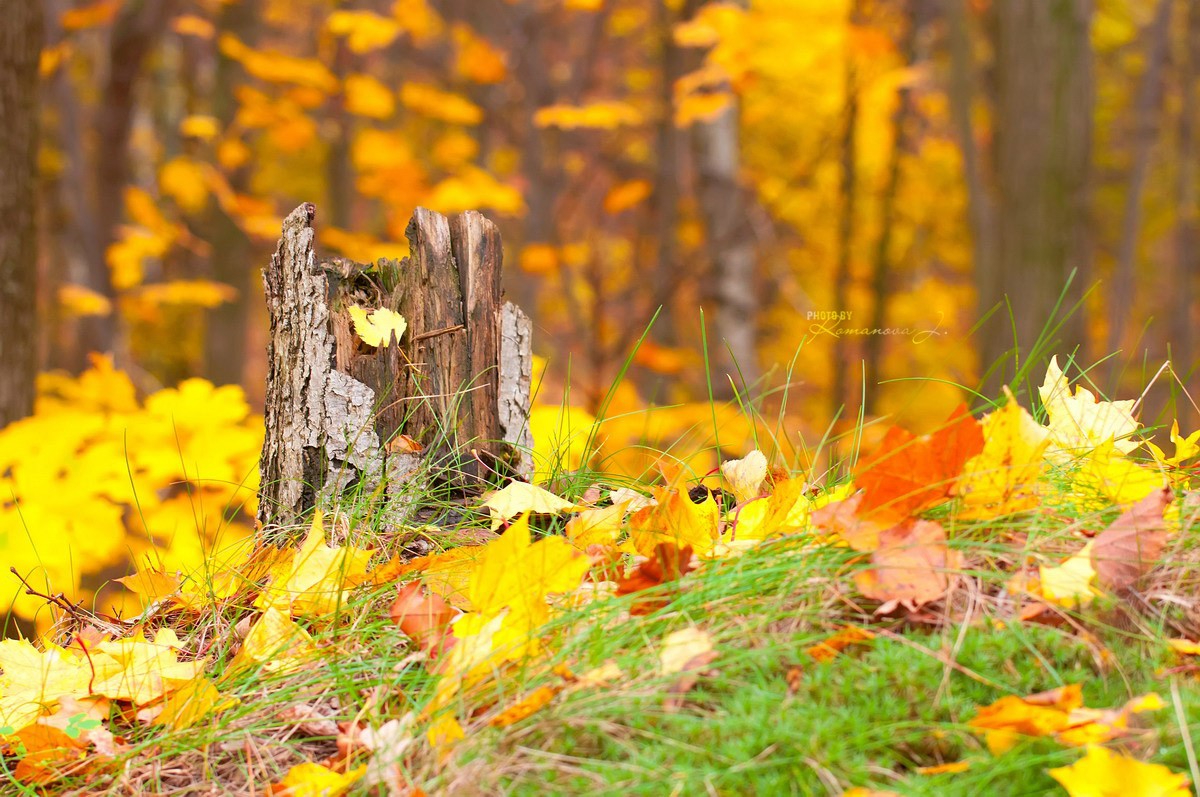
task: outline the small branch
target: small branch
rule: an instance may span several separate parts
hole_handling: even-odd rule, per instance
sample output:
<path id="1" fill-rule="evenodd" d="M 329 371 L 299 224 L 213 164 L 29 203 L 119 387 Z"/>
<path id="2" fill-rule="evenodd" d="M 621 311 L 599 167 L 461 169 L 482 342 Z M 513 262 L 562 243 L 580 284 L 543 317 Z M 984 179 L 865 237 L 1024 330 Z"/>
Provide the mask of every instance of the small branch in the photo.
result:
<path id="1" fill-rule="evenodd" d="M 464 330 L 464 325 L 460 324 L 433 330 L 432 330 L 413 336 L 412 341 L 415 342 L 426 340 L 446 334 L 450 334 Z"/>

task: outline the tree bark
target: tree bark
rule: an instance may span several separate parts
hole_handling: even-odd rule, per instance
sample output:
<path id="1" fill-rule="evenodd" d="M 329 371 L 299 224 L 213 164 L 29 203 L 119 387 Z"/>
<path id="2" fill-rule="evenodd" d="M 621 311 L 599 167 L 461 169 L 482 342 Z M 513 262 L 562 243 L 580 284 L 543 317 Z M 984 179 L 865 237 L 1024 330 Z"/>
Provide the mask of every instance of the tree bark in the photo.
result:
<path id="1" fill-rule="evenodd" d="M 849 33 L 853 26 L 860 24 L 861 0 L 855 0 L 850 7 L 847 23 L 847 40 L 843 73 L 845 100 L 845 117 L 841 140 L 840 183 L 841 213 L 838 224 L 837 246 L 838 258 L 833 277 L 833 310 L 847 312 L 851 273 L 857 199 L 857 127 L 859 100 L 855 63 Z M 832 381 L 830 393 L 830 417 L 837 418 L 844 415 L 849 404 L 849 344 L 844 336 L 835 338 L 832 354 Z"/>
<path id="2" fill-rule="evenodd" d="M 515 307 L 500 304 L 501 242 L 495 226 L 475 211 L 449 219 L 419 207 L 409 225 L 410 256 L 401 262 L 382 260 L 371 266 L 340 260 L 318 263 L 313 248 L 313 206 L 306 203 L 287 217 L 277 251 L 263 275 L 271 324 L 259 519 L 268 536 L 292 525 L 318 502 L 337 502 L 354 484 L 370 495 L 386 481 L 387 493 L 402 509 L 413 500 L 396 486 L 413 482 L 459 490 L 530 471 L 528 418 L 531 359 L 529 320 Z M 408 325 L 400 339 L 372 345 L 362 339 L 350 313 L 355 306 L 369 313 L 381 308 L 401 313 Z"/>
<path id="3" fill-rule="evenodd" d="M 1198 383 L 1197 376 L 1195 314 L 1197 299 L 1200 294 L 1200 197 L 1197 187 L 1200 180 L 1200 155 L 1197 144 L 1198 103 L 1197 74 L 1200 63 L 1200 9 L 1194 1 L 1186 0 L 1186 31 L 1180 51 L 1179 80 L 1182 95 L 1176 138 L 1178 169 L 1175 188 L 1177 210 L 1170 280 L 1170 352 L 1175 371 L 1194 397 L 1198 393 L 1193 389 Z M 1200 416 L 1185 399 L 1176 403 L 1181 429 L 1192 430 L 1200 420 Z"/>
<path id="4" fill-rule="evenodd" d="M 0 428 L 33 412 L 36 365 L 36 231 L 35 222 L 38 133 L 38 67 L 43 35 L 42 11 L 40 5 L 22 0 L 0 0 L 0 109 L 5 128 L 0 140 L 0 229 Z"/>
<path id="5" fill-rule="evenodd" d="M 1090 278 L 1089 187 L 1091 165 L 1093 80 L 1089 33 L 1093 0 L 1007 0 L 993 4 L 996 94 L 993 163 L 995 190 L 995 260 L 976 265 L 979 300 L 983 312 L 999 304 L 1002 310 L 980 327 L 982 363 L 994 370 L 984 387 L 988 395 L 999 396 L 1000 387 L 1055 352 L 1071 354 L 1085 342 L 1081 305 L 1084 281 Z"/>

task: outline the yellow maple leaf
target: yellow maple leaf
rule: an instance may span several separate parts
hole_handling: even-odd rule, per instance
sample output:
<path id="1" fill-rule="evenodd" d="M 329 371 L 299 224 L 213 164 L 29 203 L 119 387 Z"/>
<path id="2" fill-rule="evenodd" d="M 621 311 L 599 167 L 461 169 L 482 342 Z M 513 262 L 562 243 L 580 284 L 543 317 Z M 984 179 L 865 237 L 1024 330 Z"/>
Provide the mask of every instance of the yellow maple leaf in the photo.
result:
<path id="1" fill-rule="evenodd" d="M 984 444 L 982 451 L 966 463 L 954 491 L 963 498 L 963 515 L 970 519 L 986 519 L 1028 510 L 1038 505 L 1038 480 L 1044 469 L 1044 455 L 1050 443 L 1047 431 L 1037 423 L 1006 388 L 1007 401 L 1004 407 L 985 416 L 981 421 Z"/>
<path id="2" fill-rule="evenodd" d="M 92 655 L 92 665 L 97 669 L 97 676 L 92 683 L 92 692 L 116 700 L 128 700 L 139 706 L 150 703 L 201 675 L 206 665 L 206 659 L 188 662 L 178 662 L 178 651 L 182 646 L 173 629 L 165 628 L 157 632 L 153 641 L 147 641 L 141 632 L 131 638 L 102 642 L 97 647 L 97 653 Z M 106 662 L 102 658 L 106 656 L 112 661 Z"/>
<path id="3" fill-rule="evenodd" d="M 310 531 L 290 562 L 286 563 L 275 572 L 269 584 L 255 601 L 255 606 L 263 609 L 274 608 L 298 616 L 317 617 L 333 613 L 347 602 L 347 590 L 366 581 L 372 551 L 350 547 L 329 548 L 325 541 L 322 513 L 316 512 Z"/>
<path id="4" fill-rule="evenodd" d="M 1188 778 L 1162 765 L 1145 763 L 1133 758 L 1115 753 L 1097 745 L 1088 746 L 1085 756 L 1070 766 L 1050 769 L 1046 772 L 1062 785 L 1071 797 L 1189 797 Z"/>
<path id="5" fill-rule="evenodd" d="M 514 481 L 503 488 L 490 494 L 481 505 L 490 511 L 493 531 L 499 529 L 503 523 L 514 517 L 527 513 L 540 514 L 557 514 L 563 512 L 580 511 L 575 505 L 538 486 L 526 482 Z"/>
<path id="6" fill-rule="evenodd" d="M 1103 497 L 1108 504 L 1120 506 L 1135 503 L 1164 486 L 1164 476 L 1160 470 L 1140 466 L 1119 452 L 1114 441 L 1109 439 L 1078 460 L 1080 467 L 1073 474 L 1074 481 L 1089 494 Z"/>
<path id="7" fill-rule="evenodd" d="M 315 762 L 304 762 L 293 766 L 279 783 L 284 789 L 272 788 L 271 794 L 285 794 L 289 797 L 339 797 L 347 792 L 365 773 L 368 766 L 364 764 L 343 774 Z"/>
<path id="8" fill-rule="evenodd" d="M 1174 420 L 1170 433 L 1170 439 L 1175 447 L 1175 454 L 1171 457 L 1166 457 L 1164 452 L 1157 445 L 1148 442 L 1147 445 L 1156 460 L 1163 465 L 1176 468 L 1181 467 L 1183 462 L 1200 455 L 1200 430 L 1195 431 L 1185 438 L 1179 434 L 1178 420 Z"/>
<path id="9" fill-rule="evenodd" d="M 1047 414 L 1051 444 L 1046 453 L 1047 457 L 1058 464 L 1064 464 L 1095 449 L 1110 440 L 1117 451 L 1127 455 L 1139 444 L 1129 437 L 1138 430 L 1138 421 L 1131 415 L 1135 401 L 1101 401 L 1092 392 L 1081 386 L 1077 386 L 1075 395 L 1071 395 L 1068 381 L 1059 367 L 1056 355 L 1051 361 L 1039 393 Z"/>
<path id="10" fill-rule="evenodd" d="M 257 666 L 265 671 L 283 673 L 295 671 L 301 667 L 312 657 L 316 650 L 311 636 L 284 613 L 269 607 L 250 629 L 243 641 L 241 649 L 230 664 L 228 672 L 235 673 L 249 666 Z"/>
<path id="11" fill-rule="evenodd" d="M 351 74 L 346 77 L 343 88 L 345 95 L 346 109 L 349 113 L 375 119 L 386 119 L 395 112 L 395 99 L 391 90 L 376 78 L 365 74 Z"/>
<path id="12" fill-rule="evenodd" d="M 154 719 L 154 724 L 168 727 L 174 730 L 179 730 L 193 726 L 208 715 L 219 712 L 238 704 L 239 700 L 235 698 L 222 698 L 218 688 L 209 680 L 201 675 L 194 679 L 179 685 L 161 704 L 161 710 Z"/>
<path id="13" fill-rule="evenodd" d="M 360 54 L 372 51 L 387 46 L 402 32 L 402 27 L 396 20 L 368 11 L 353 11 L 339 10 L 330 14 L 326 21 L 326 27 L 332 35 L 346 38 L 348 47 L 352 52 Z"/>
<path id="14" fill-rule="evenodd" d="M 645 557 L 652 557 L 656 546 L 662 543 L 668 543 L 680 549 L 689 545 L 697 556 L 709 556 L 719 542 L 718 533 L 719 509 L 710 492 L 701 503 L 693 502 L 686 492 L 664 490 L 656 487 L 655 494 L 657 504 L 638 511 L 630 517 L 630 540 L 637 552 Z"/>
<path id="15" fill-rule="evenodd" d="M 39 651 L 27 640 L 2 640 L 0 644 L 0 724 L 8 734 L 33 724 L 38 717 L 52 712 L 60 697 L 75 695 L 85 695 L 93 675 L 88 662 L 81 653 L 48 643 L 44 651 Z"/>
<path id="16" fill-rule="evenodd" d="M 387 308 L 381 308 L 368 312 L 366 308 L 355 305 L 348 308 L 356 333 L 367 345 L 375 347 L 386 347 L 392 344 L 393 337 L 398 343 L 407 329 L 407 321 L 403 316 Z"/>
<path id="17" fill-rule="evenodd" d="M 560 537 L 549 536 L 532 543 L 527 514 L 523 514 L 499 538 L 487 544 L 471 577 L 468 593 L 473 607 L 481 615 L 493 615 L 508 607 L 514 614 L 529 618 L 532 623 L 539 623 L 548 617 L 547 594 L 569 592 L 578 587 L 590 566 L 589 559 Z"/>
<path id="18" fill-rule="evenodd" d="M 1057 566 L 1039 566 L 1040 593 L 1044 599 L 1069 608 L 1088 605 L 1097 593 L 1093 587 L 1096 574 L 1091 559 L 1092 542 L 1088 542 L 1079 551 Z"/>

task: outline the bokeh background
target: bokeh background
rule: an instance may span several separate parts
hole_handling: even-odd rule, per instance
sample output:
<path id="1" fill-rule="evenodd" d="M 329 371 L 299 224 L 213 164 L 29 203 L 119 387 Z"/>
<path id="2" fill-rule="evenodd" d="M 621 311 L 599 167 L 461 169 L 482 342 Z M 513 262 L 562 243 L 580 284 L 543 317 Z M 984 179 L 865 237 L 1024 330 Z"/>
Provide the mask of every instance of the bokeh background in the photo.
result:
<path id="1" fill-rule="evenodd" d="M 33 357 L 5 361 L 0 422 L 18 421 L 0 436 L 0 531 L 5 558 L 53 589 L 83 595 L 80 578 L 150 554 L 168 565 L 202 556 L 220 535 L 246 536 L 246 502 L 252 507 L 267 328 L 260 277 L 285 214 L 304 200 L 317 204 L 318 244 L 325 253 L 364 261 L 406 254 L 405 227 L 414 207 L 484 211 L 503 231 L 506 293 L 533 317 L 541 369 L 534 425 L 539 449 L 568 444 L 561 466 L 581 466 L 596 413 L 607 410 L 595 465 L 641 476 L 658 458 L 642 444 L 674 448 L 702 474 L 722 451 L 739 455 L 757 444 L 787 463 L 813 467 L 859 419 L 890 418 L 918 431 L 937 425 L 965 397 L 977 409 L 1009 383 L 1020 394 L 1039 382 L 1050 354 L 1076 357 L 1093 389 L 1121 398 L 1140 396 L 1143 424 L 1200 423 L 1182 388 L 1196 395 L 1200 190 L 1200 3 L 1172 0 L 95 0 L 1 0 L 8 49 L 35 48 L 36 70 L 4 75 L 5 87 L 36 92 L 28 113 L 4 119 L 10 139 L 37 122 L 36 169 L 6 166 L 7 195 L 28 196 L 36 234 L 12 219 L 0 225 L 6 289 L 0 333 Z M 46 554 L 46 541 L 88 543 L 88 555 Z"/>

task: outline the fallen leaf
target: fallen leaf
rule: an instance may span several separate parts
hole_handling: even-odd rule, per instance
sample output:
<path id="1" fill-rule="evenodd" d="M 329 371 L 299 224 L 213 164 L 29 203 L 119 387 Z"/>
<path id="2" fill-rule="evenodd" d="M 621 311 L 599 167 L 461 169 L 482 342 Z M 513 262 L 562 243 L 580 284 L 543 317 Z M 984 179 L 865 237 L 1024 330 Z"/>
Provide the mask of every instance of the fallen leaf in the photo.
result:
<path id="1" fill-rule="evenodd" d="M 550 703 L 561 687 L 556 687 L 543 685 L 534 690 L 524 697 L 500 711 L 489 719 L 488 724 L 492 727 L 500 728 L 509 726 L 526 718 Z"/>
<path id="2" fill-rule="evenodd" d="M 1067 608 L 1073 608 L 1089 604 L 1096 594 L 1092 585 L 1095 575 L 1091 553 L 1094 541 L 1090 541 L 1062 564 L 1052 567 L 1039 565 L 1039 588 L 1042 598 Z"/>
<path id="3" fill-rule="evenodd" d="M 650 558 L 659 544 L 668 543 L 680 549 L 690 547 L 698 556 L 707 556 L 719 541 L 718 525 L 720 510 L 711 493 L 706 491 L 704 498 L 700 503 L 694 502 L 685 492 L 656 489 L 655 494 L 658 503 L 635 512 L 629 519 L 630 540 L 637 553 Z"/>
<path id="4" fill-rule="evenodd" d="M 831 660 L 848 647 L 855 644 L 865 644 L 876 638 L 873 633 L 860 627 L 847 625 L 827 639 L 806 649 L 806 653 L 816 661 L 823 662 Z"/>
<path id="5" fill-rule="evenodd" d="M 1007 402 L 1002 408 L 985 416 L 981 421 L 984 443 L 981 451 L 964 465 L 963 473 L 955 488 L 955 493 L 963 497 L 963 519 L 988 519 L 1030 510 L 1039 505 L 1038 481 L 1045 468 L 1044 454 L 1049 444 L 1048 432 L 1031 417 L 1006 387 Z"/>
<path id="6" fill-rule="evenodd" d="M 1160 557 L 1167 538 L 1167 530 L 1163 516 L 1166 509 L 1173 499 L 1171 488 L 1163 488 L 1152 493 L 1127 510 L 1093 540 L 1091 552 L 1091 561 L 1099 586 L 1112 592 L 1117 592 L 1130 588 L 1156 564 Z"/>
<path id="7" fill-rule="evenodd" d="M 526 513 L 541 514 L 557 514 L 563 512 L 579 511 L 575 505 L 538 486 L 526 482 L 512 481 L 506 487 L 490 494 L 481 505 L 489 509 L 492 520 L 492 530 L 496 531 L 508 520 Z"/>
<path id="8" fill-rule="evenodd" d="M 742 459 L 736 460 L 728 460 L 722 463 L 720 467 L 722 474 L 735 496 L 738 503 L 743 503 L 758 498 L 760 488 L 766 478 L 768 471 L 768 466 L 766 458 L 761 451 L 755 449 Z"/>
<path id="9" fill-rule="evenodd" d="M 693 626 L 668 634 L 664 639 L 662 649 L 660 653 L 661 671 L 664 675 L 674 674 L 691 668 L 695 661 L 705 656 L 713 650 L 712 639 L 706 631 Z"/>
<path id="10" fill-rule="evenodd" d="M 898 603 L 913 612 L 921 605 L 940 598 L 949 587 L 951 572 L 962 567 L 957 552 L 947 549 L 945 530 L 935 521 L 911 520 L 880 533 L 879 548 L 871 554 L 871 567 L 855 574 L 855 583 L 864 596 L 884 603 L 879 610 L 882 614 Z"/>
<path id="11" fill-rule="evenodd" d="M 314 762 L 305 762 L 293 766 L 281 781 L 269 787 L 267 793 L 273 797 L 339 797 L 344 794 L 360 779 L 366 771 L 365 765 L 343 773 Z"/>
<path id="12" fill-rule="evenodd" d="M 616 596 L 622 596 L 632 594 L 678 581 L 684 575 L 694 569 L 691 547 L 685 546 L 682 550 L 676 547 L 671 542 L 657 544 L 652 555 L 617 583 Z M 675 596 L 666 594 L 657 594 L 634 601 L 630 607 L 630 615 L 642 615 L 649 614 L 667 605 Z"/>
<path id="13" fill-rule="evenodd" d="M 436 594 L 425 595 L 419 582 L 413 581 L 398 588 L 398 594 L 390 608 L 390 617 L 399 627 L 401 631 L 411 638 L 424 650 L 432 656 L 444 651 L 452 643 L 453 637 L 450 631 L 450 624 L 459 613 Z"/>
<path id="14" fill-rule="evenodd" d="M 1135 401 L 1101 401 L 1090 391 L 1077 385 L 1075 396 L 1071 395 L 1068 381 L 1059 366 L 1055 355 L 1049 365 L 1039 395 L 1046 410 L 1051 444 L 1045 455 L 1052 461 L 1062 465 L 1088 453 L 1108 441 L 1112 440 L 1116 449 L 1126 455 L 1139 445 L 1129 437 L 1138 430 L 1138 424 L 1131 414 Z"/>
<path id="15" fill-rule="evenodd" d="M 1064 787 L 1071 797 L 1189 797 L 1188 778 L 1162 765 L 1145 763 L 1133 758 L 1114 753 L 1101 746 L 1088 746 L 1086 755 L 1069 766 L 1049 769 L 1047 773 Z"/>

